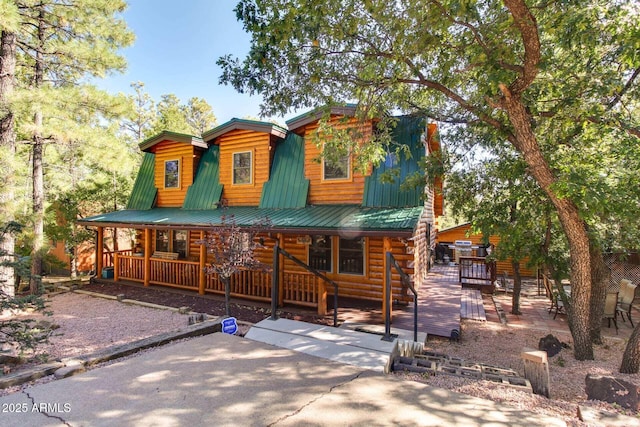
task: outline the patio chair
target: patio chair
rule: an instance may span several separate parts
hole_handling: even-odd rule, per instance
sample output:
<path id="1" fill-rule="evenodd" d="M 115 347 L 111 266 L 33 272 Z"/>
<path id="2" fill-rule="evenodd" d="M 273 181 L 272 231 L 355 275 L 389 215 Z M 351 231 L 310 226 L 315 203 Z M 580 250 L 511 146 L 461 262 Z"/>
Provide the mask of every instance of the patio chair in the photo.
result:
<path id="1" fill-rule="evenodd" d="M 616 335 L 618 333 L 618 329 L 616 317 L 617 317 L 617 312 L 618 292 L 607 292 L 605 299 L 605 304 L 603 318 L 607 319 L 609 329 L 611 326 L 611 320 L 613 320 L 616 331 Z"/>
<path id="2" fill-rule="evenodd" d="M 617 306 L 616 311 L 616 315 L 620 314 L 623 321 L 625 321 L 625 313 L 629 320 L 632 327 L 634 326 L 631 315 L 632 304 L 635 298 L 635 290 L 637 285 L 632 284 L 630 280 L 626 279 L 622 279 L 620 283 L 620 289 L 619 293 Z"/>
<path id="3" fill-rule="evenodd" d="M 551 280 L 547 276 L 543 276 L 543 282 L 547 295 L 550 300 L 550 306 L 548 310 L 549 315 L 553 311 L 555 311 L 553 319 L 555 319 L 558 313 L 565 313 L 564 304 L 557 290 L 552 289 Z"/>
<path id="4" fill-rule="evenodd" d="M 505 292 L 505 294 L 513 290 L 508 278 L 508 275 L 506 271 L 504 271 L 502 276 L 500 277 L 499 281 L 500 281 L 499 285 L 496 290 L 499 290 Z"/>

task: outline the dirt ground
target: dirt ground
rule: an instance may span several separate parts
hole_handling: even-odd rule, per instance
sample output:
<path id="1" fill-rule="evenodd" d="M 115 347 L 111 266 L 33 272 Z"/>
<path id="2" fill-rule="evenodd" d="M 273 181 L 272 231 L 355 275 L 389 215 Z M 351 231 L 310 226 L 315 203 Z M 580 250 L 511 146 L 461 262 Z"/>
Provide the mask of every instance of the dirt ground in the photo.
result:
<path id="1" fill-rule="evenodd" d="M 640 385 L 640 374 L 623 376 L 617 372 L 630 330 L 630 325 L 621 325 L 616 335 L 613 328 L 602 328 L 607 334 L 604 345 L 595 347 L 596 360 L 579 362 L 574 359 L 571 352 L 571 338 L 566 325 L 566 317 L 548 315 L 546 299 L 534 293 L 522 296 L 522 316 L 510 315 L 510 295 L 503 294 L 485 297 L 484 304 L 488 320 L 484 322 L 466 320 L 462 321 L 462 340 L 453 343 L 447 339 L 431 338 L 427 341 L 426 350 L 481 363 L 524 372 L 520 354 L 524 348 L 537 348 L 539 339 L 551 332 L 569 347 L 550 359 L 551 399 L 492 383 L 443 375 L 421 375 L 409 373 L 395 373 L 399 378 L 421 382 L 555 416 L 564 420 L 571 426 L 584 426 L 593 425 L 578 420 L 576 414 L 578 405 L 627 415 L 640 426 L 640 415 L 616 406 L 602 402 L 587 401 L 584 387 L 587 373 L 616 376 Z M 50 298 L 57 317 L 52 321 L 61 325 L 60 333 L 46 350 L 52 358 L 67 357 L 173 330 L 185 324 L 188 316 L 169 311 L 131 305 L 75 293 L 64 293 Z M 178 290 L 120 283 L 81 285 L 83 290 L 110 295 L 122 295 L 126 298 L 175 308 L 189 307 L 190 311 L 218 316 L 224 315 L 224 298 L 217 295 L 199 295 Z M 241 322 L 256 323 L 270 316 L 270 304 L 232 299 L 231 314 Z M 339 320 L 381 319 L 380 307 L 365 303 L 340 299 Z M 333 324 L 333 315 L 319 316 L 312 310 L 287 306 L 279 310 L 278 317 L 329 325 Z M 502 323 L 495 307 L 496 302 L 506 313 L 507 323 Z"/>

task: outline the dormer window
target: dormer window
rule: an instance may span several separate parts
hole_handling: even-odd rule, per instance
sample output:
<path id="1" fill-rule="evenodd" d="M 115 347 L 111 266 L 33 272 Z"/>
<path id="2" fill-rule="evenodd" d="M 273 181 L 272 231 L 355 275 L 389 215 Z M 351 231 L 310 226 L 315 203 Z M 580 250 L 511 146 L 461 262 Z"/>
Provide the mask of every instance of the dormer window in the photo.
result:
<path id="1" fill-rule="evenodd" d="M 164 188 L 179 188 L 180 184 L 179 166 L 179 160 L 165 160 L 164 177 Z"/>
<path id="2" fill-rule="evenodd" d="M 350 175 L 350 155 L 349 154 L 340 157 L 334 160 L 324 159 L 323 162 L 323 179 L 330 180 L 349 179 Z"/>
<path id="3" fill-rule="evenodd" d="M 252 152 L 248 151 L 244 152 L 233 153 L 233 184 L 252 184 Z"/>

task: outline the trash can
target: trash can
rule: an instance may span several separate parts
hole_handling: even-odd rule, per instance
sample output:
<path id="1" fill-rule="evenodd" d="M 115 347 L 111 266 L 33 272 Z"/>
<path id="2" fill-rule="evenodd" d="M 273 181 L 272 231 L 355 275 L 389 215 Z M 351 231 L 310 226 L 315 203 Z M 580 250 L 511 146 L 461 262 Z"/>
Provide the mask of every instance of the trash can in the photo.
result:
<path id="1" fill-rule="evenodd" d="M 102 278 L 105 279 L 113 279 L 114 277 L 114 268 L 112 267 L 106 267 L 102 269 Z"/>

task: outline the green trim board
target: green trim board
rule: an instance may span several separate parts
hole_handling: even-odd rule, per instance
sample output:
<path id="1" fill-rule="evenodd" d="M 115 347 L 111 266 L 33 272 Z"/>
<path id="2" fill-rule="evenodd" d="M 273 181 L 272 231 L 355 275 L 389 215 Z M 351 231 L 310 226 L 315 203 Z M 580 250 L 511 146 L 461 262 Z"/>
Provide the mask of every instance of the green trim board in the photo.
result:
<path id="1" fill-rule="evenodd" d="M 154 174 L 155 170 L 155 155 L 152 153 L 144 153 L 143 159 L 136 178 L 131 195 L 127 204 L 127 209 L 142 210 L 150 209 L 154 206 L 157 194 L 157 189 L 155 186 L 155 178 Z"/>
<path id="2" fill-rule="evenodd" d="M 305 206 L 309 189 L 309 180 L 305 178 L 304 171 L 304 139 L 293 133 L 289 133 L 284 141 L 276 146 L 272 167 L 269 180 L 265 184 L 264 183 L 259 208 L 299 208 Z"/>
<path id="3" fill-rule="evenodd" d="M 183 205 L 183 209 L 213 209 L 217 208 L 221 198 L 223 187 L 219 180 L 219 146 L 211 146 L 202 156 L 199 162 L 198 169 L 193 184 L 188 188 Z"/>
<path id="4" fill-rule="evenodd" d="M 89 217 L 78 221 L 79 224 L 87 226 L 108 226 L 154 228 L 177 228 L 204 229 L 222 225 L 232 217 L 237 225 L 244 228 L 249 228 L 261 221 L 268 219 L 271 224 L 268 231 L 307 234 L 382 235 L 389 236 L 412 236 L 423 212 L 423 207 L 401 208 L 376 208 L 353 205 L 320 205 L 288 209 L 244 207 L 230 207 L 222 209 L 192 210 L 177 208 L 156 208 L 149 210 L 123 210 Z"/>

